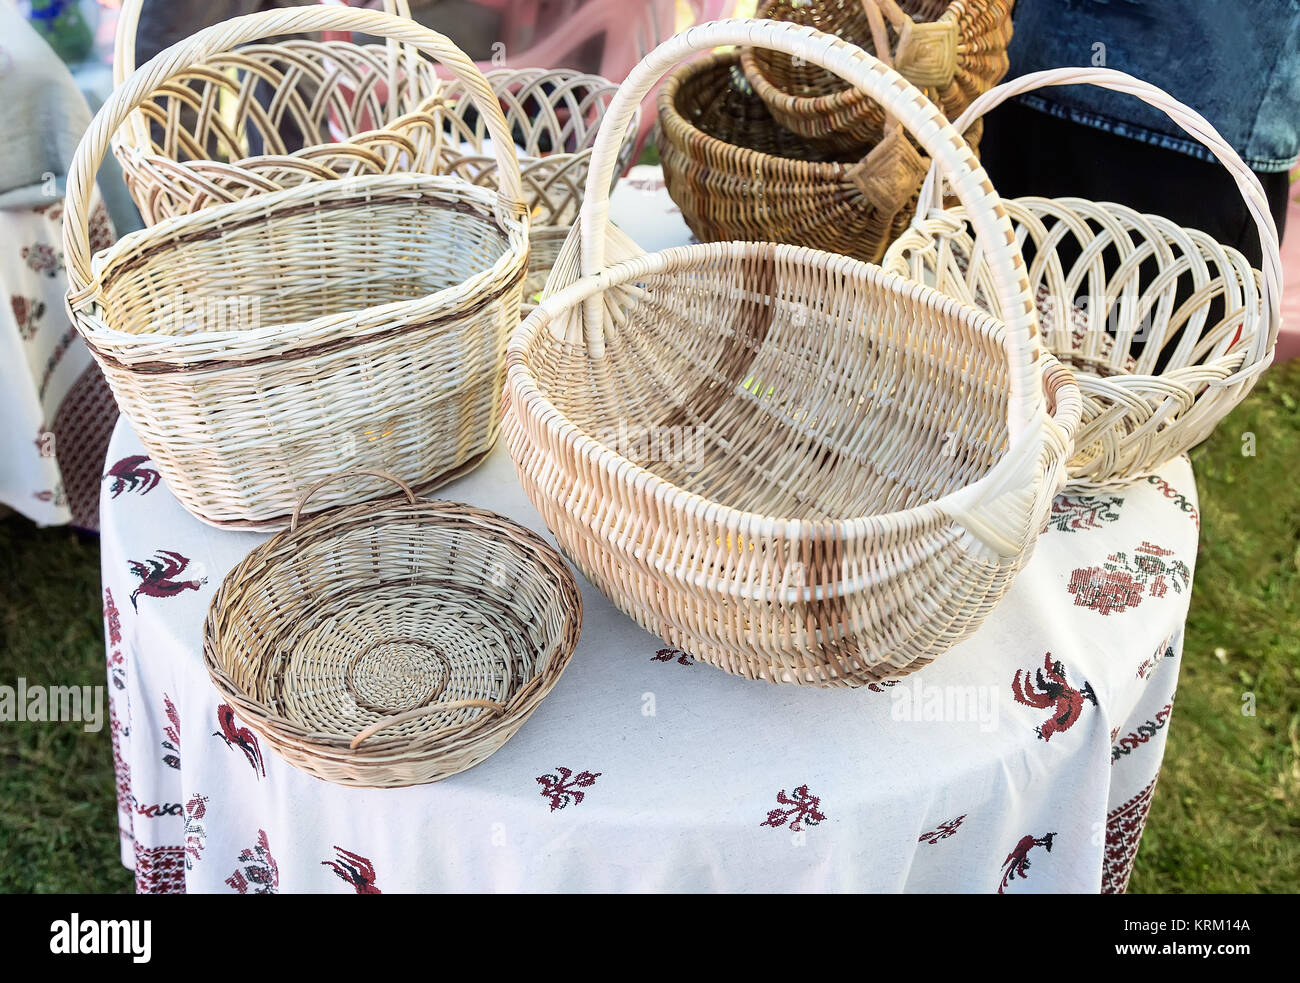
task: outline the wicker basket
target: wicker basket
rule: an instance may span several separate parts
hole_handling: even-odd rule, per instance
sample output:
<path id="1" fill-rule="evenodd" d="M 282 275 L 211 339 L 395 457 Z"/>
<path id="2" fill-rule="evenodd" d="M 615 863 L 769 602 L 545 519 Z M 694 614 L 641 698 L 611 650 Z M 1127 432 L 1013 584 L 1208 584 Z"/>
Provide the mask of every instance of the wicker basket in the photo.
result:
<path id="1" fill-rule="evenodd" d="M 434 174 L 441 147 L 437 97 L 441 84 L 434 63 L 392 38 L 382 45 L 283 37 L 273 43 L 257 38 L 258 43 L 216 50 L 167 75 L 114 134 L 112 143 L 129 191 L 147 225 L 217 203 L 313 180 L 412 171 Z M 144 0 L 125 0 L 118 20 L 114 66 L 115 85 L 121 86 L 134 71 L 137 27 Z M 410 20 L 408 0 L 384 0 L 385 12 Z"/>
<path id="2" fill-rule="evenodd" d="M 1262 272 L 1253 271 L 1243 255 L 1197 231 L 1111 203 L 1033 197 L 1004 202 L 1029 261 L 1030 286 L 1038 296 L 1044 317 L 1046 345 L 1076 374 L 1084 400 L 1082 421 L 1069 467 L 1072 491 L 1103 493 L 1145 476 L 1201 441 L 1246 394 L 1272 359 L 1280 325 L 1281 263 L 1275 226 L 1258 179 L 1205 119 L 1160 90 L 1123 73 L 1105 69 L 1069 68 L 1030 74 L 996 88 L 974 102 L 956 124 L 962 126 L 1014 95 L 1046 86 L 1088 83 L 1134 95 L 1161 111 L 1208 147 L 1232 174 L 1258 226 L 1263 256 Z M 998 314 L 1000 309 L 965 210 L 938 208 L 939 187 L 931 174 L 915 225 L 891 249 L 884 266 Z M 1080 306 L 1086 310 L 1088 331 L 1075 331 L 1071 315 Z"/>
<path id="3" fill-rule="evenodd" d="M 422 502 L 403 484 L 407 496 L 336 509 L 291 527 L 252 551 L 226 578 L 210 606 L 204 629 L 204 660 L 215 687 L 241 718 L 294 766 L 326 781 L 358 787 L 396 787 L 439 781 L 480 763 L 510 740 L 557 682 L 576 646 L 581 624 L 581 600 L 573 577 L 559 556 L 540 537 L 501 516 L 453 502 Z"/>
<path id="4" fill-rule="evenodd" d="M 64 236 L 73 320 L 100 365 L 116 397 L 173 493 L 198 518 L 217 525 L 282 526 L 305 489 L 324 476 L 352 466 L 382 467 L 426 491 L 473 464 L 492 446 L 498 430 L 505 343 L 518 321 L 521 286 L 526 271 L 528 219 L 512 145 L 496 98 L 473 64 L 445 38 L 406 20 L 371 11 L 306 6 L 244 17 L 210 28 L 157 57 L 118 88 L 88 129 L 70 173 Z M 455 177 L 397 174 L 310 183 L 176 216 L 122 239 L 90 263 L 86 227 L 88 196 L 112 131 L 168 78 L 220 51 L 265 35 L 329 27 L 392 35 L 438 58 L 464 80 L 487 119 L 499 156 L 502 192 L 476 188 Z M 321 497 L 322 507 L 357 498 L 336 487 Z"/>
<path id="5" fill-rule="evenodd" d="M 739 56 L 733 51 L 714 54 L 676 69 L 659 94 L 660 153 L 667 189 L 694 234 L 704 242 L 740 240 L 773 241 L 814 247 L 878 263 L 889 244 L 908 226 L 929 161 L 900 127 L 892 129 L 889 137 L 866 152 L 819 151 L 778 124 L 749 86 L 739 68 Z M 979 126 L 968 137 L 977 146 Z"/>
<path id="6" fill-rule="evenodd" d="M 458 175 L 477 185 L 495 188 L 495 158 L 486 125 L 461 82 L 440 79 L 433 63 L 393 40 L 384 45 L 296 39 L 223 50 L 169 77 L 115 133 L 112 143 L 132 195 L 147 225 L 209 206 L 312 181 L 402 172 Z M 525 201 L 531 212 L 530 276 L 525 298 L 539 291 L 578 209 L 593 138 L 616 85 L 601 77 L 566 70 L 506 69 L 486 73 L 502 107 L 520 159 Z M 126 0 L 118 25 L 115 76 L 119 85 L 131 74 L 141 0 Z M 408 0 L 384 0 L 386 12 L 409 17 Z M 628 140 L 620 162 L 626 167 L 635 145 Z M 195 112 L 203 106 L 229 107 L 227 111 Z M 380 83 L 397 71 L 398 83 Z"/>
<path id="7" fill-rule="evenodd" d="M 541 290 L 562 244 L 578 214 L 594 139 L 617 85 L 601 77 L 567 70 L 505 69 L 487 72 L 486 78 L 501 101 L 508 127 L 514 136 L 522 174 L 524 198 L 531 211 L 529 278 L 524 290 L 525 302 Z M 475 184 L 495 188 L 496 168 L 486 127 L 461 84 L 452 81 L 440 94 L 440 106 L 446 132 L 435 165 L 437 172 L 455 174 Z M 630 138 L 621 146 L 617 170 L 622 173 L 630 163 L 635 144 Z"/>
<path id="8" fill-rule="evenodd" d="M 557 263 L 544 300 L 511 339 L 504 433 L 522 485 L 567 554 L 593 583 L 639 624 L 704 661 L 749 678 L 824 686 L 855 686 L 915 670 L 976 630 L 1028 558 L 1061 482 L 1081 401 L 1069 374 L 1041 349 L 1023 264 L 1000 203 L 967 145 L 921 92 L 858 48 L 813 30 L 764 21 L 723 21 L 692 29 L 659 47 L 633 71 L 612 104 L 597 142 L 581 216 Z M 935 154 L 984 231 L 1004 234 L 993 262 L 1008 318 L 1003 322 L 855 259 L 800 247 L 742 242 L 691 245 L 646 255 L 607 223 L 609 182 L 631 110 L 663 74 L 695 51 L 733 44 L 767 45 L 825 66 L 881 100 Z"/>
<path id="9" fill-rule="evenodd" d="M 922 90 L 953 119 L 975 98 L 997 83 L 1008 71 L 1007 47 L 1012 36 L 1011 0 L 799 0 L 763 0 L 758 16 L 812 27 L 841 36 L 891 63 L 906 78 Z M 812 64 L 777 53 L 748 48 L 742 55 L 742 68 L 756 91 L 782 126 L 816 143 L 837 148 L 854 148 L 880 140 L 885 130 L 885 107 Z"/>

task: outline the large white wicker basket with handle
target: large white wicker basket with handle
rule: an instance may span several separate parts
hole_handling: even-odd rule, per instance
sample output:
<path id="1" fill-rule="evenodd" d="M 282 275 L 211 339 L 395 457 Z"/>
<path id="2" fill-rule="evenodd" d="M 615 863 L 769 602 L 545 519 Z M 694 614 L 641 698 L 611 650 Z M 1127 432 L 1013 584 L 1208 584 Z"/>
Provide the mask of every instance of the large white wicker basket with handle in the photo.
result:
<path id="1" fill-rule="evenodd" d="M 1074 382 L 1038 344 L 1035 310 L 1006 214 L 969 148 L 932 103 L 900 76 L 854 46 L 808 28 L 740 19 L 697 26 L 659 46 L 633 70 L 612 104 L 597 142 L 580 218 L 563 249 L 541 305 L 510 342 L 505 435 L 522 484 L 566 553 L 596 586 L 639 623 L 702 660 L 750 678 L 825 686 L 854 686 L 915 670 L 975 631 L 1028 558 L 1062 478 L 1080 405 Z M 748 241 L 693 245 L 645 255 L 608 224 L 609 188 L 621 139 L 636 106 L 662 76 L 684 58 L 717 45 L 767 46 L 827 67 L 882 102 L 950 172 L 979 229 L 1004 244 L 990 259 L 1005 321 L 855 259 L 805 248 Z"/>
<path id="2" fill-rule="evenodd" d="M 71 315 L 125 412 L 173 493 L 198 518 L 217 525 L 283 526 L 304 491 L 325 476 L 352 466 L 384 470 L 426 491 L 480 460 L 498 435 L 506 340 L 518 323 L 521 288 L 527 265 L 529 221 L 512 142 L 495 95 L 472 61 L 444 37 L 408 20 L 373 11 L 313 5 L 251 15 L 206 29 L 155 57 L 118 88 L 91 123 L 70 170 L 64 233 Z M 460 78 L 484 115 L 496 153 L 499 188 L 477 188 L 458 178 L 402 173 L 310 182 L 179 215 L 127 236 L 91 261 L 87 228 L 90 191 L 112 134 L 160 86 L 217 53 L 263 37 L 331 28 L 391 37 L 440 62 Z M 385 487 L 376 480 L 360 489 L 333 486 L 312 502 L 321 508 L 372 497 Z"/>
<path id="3" fill-rule="evenodd" d="M 1258 273 L 1239 251 L 1157 215 L 1144 215 L 1120 204 L 1032 197 L 1006 201 L 1017 239 L 1028 259 L 1029 280 L 1044 320 L 1045 343 L 1076 374 L 1083 397 L 1083 416 L 1069 468 L 1071 489 L 1089 493 L 1108 491 L 1145 476 L 1206 438 L 1217 423 L 1244 398 L 1272 359 L 1280 325 L 1281 263 L 1277 233 L 1260 181 L 1206 119 L 1158 88 L 1114 69 L 1064 68 L 1029 74 L 999 86 L 976 99 L 954 124 L 960 130 L 1014 95 L 1045 87 L 1086 83 L 1130 94 L 1158 109 L 1209 149 L 1232 175 L 1257 226 L 1264 260 Z M 932 167 L 914 223 L 888 251 L 883 266 L 999 315 L 1002 309 L 982 239 L 964 206 L 943 210 L 940 183 Z"/>

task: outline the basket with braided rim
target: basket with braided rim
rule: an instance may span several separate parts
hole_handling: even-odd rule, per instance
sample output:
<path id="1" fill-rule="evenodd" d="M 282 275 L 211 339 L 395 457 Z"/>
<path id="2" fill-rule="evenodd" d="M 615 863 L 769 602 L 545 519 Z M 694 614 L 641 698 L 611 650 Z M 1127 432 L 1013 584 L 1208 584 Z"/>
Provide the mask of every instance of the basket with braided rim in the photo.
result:
<path id="1" fill-rule="evenodd" d="M 953 119 L 978 95 L 996 84 L 1007 72 L 1014 0 L 763 0 L 757 16 L 807 26 L 838 35 L 891 62 L 903 76 L 922 90 Z M 818 145 L 851 150 L 880 140 L 886 131 L 885 107 L 807 61 L 778 53 L 752 48 L 742 51 L 741 65 L 755 91 L 782 126 Z"/>
<path id="2" fill-rule="evenodd" d="M 691 230 L 702 241 L 754 240 L 806 245 L 878 263 L 887 246 L 908 226 L 929 160 L 901 127 L 892 128 L 889 137 L 864 151 L 818 150 L 777 123 L 739 70 L 739 55 L 732 51 L 715 53 L 675 69 L 659 93 L 659 149 L 666 187 Z M 968 136 L 973 146 L 978 144 L 979 125 Z"/>
<path id="3" fill-rule="evenodd" d="M 1110 492 L 1147 475 L 1207 437 L 1220 420 L 1243 399 L 1272 360 L 1280 325 L 1281 263 L 1276 229 L 1258 178 L 1205 119 L 1158 88 L 1123 73 L 1107 69 L 1065 68 L 1029 74 L 997 87 L 975 101 L 956 122 L 962 127 L 1014 95 L 1042 87 L 1086 83 L 1130 94 L 1157 108 L 1207 147 L 1232 174 L 1258 229 L 1264 260 L 1257 272 L 1240 252 L 1157 215 L 1145 215 L 1113 203 L 1031 197 L 1004 202 L 1029 261 L 1029 280 L 1041 301 L 1046 345 L 1075 373 L 1083 398 L 1083 416 L 1069 468 L 1071 490 L 1086 493 Z M 884 266 L 998 315 L 1000 306 L 988 280 L 989 270 L 964 208 L 939 206 L 940 184 L 931 172 L 913 226 L 890 248 Z M 1088 330 L 1076 331 L 1071 315 L 1084 308 Z"/>
<path id="4" fill-rule="evenodd" d="M 563 550 L 593 584 L 639 624 L 699 659 L 748 678 L 820 686 L 858 686 L 918 669 L 976 630 L 1029 557 L 1063 477 L 1080 400 L 1070 375 L 1041 347 L 1025 270 L 1002 205 L 967 145 L 926 96 L 868 54 L 830 35 L 769 21 L 723 21 L 692 28 L 651 52 L 621 86 L 597 140 L 582 210 L 540 303 L 510 341 L 504 434 L 521 483 Z M 694 52 L 736 43 L 770 46 L 832 69 L 885 104 L 943 166 L 980 227 L 1003 244 L 991 257 L 1007 317 L 1002 321 L 856 259 L 802 247 L 744 242 L 697 244 L 646 255 L 608 223 L 609 183 L 631 111 L 667 71 Z"/>
<path id="5" fill-rule="evenodd" d="M 71 167 L 64 231 L 69 281 L 69 310 L 122 408 L 177 500 L 196 517 L 215 525 L 282 527 L 302 492 L 320 478 L 350 466 L 380 467 L 427 491 L 480 461 L 494 443 L 499 427 L 505 343 L 517 321 L 528 250 L 528 217 L 513 148 L 497 99 L 477 67 L 447 39 L 408 20 L 373 11 L 318 6 L 276 10 L 218 24 L 161 53 L 120 86 L 93 120 Z M 169 78 L 241 43 L 287 32 L 330 28 L 361 30 L 402 40 L 460 77 L 485 117 L 498 157 L 500 191 L 472 186 L 458 177 L 401 173 L 312 182 L 176 216 L 123 238 L 91 262 L 85 221 L 94 175 L 116 127 Z M 367 489 L 331 488 L 319 499 L 323 507 L 383 490 L 374 484 Z"/>
<path id="6" fill-rule="evenodd" d="M 573 653 L 580 632 L 582 607 L 575 580 L 559 556 L 536 534 L 501 516 L 460 503 L 420 501 L 400 480 L 405 496 L 330 510 L 300 524 L 296 513 L 289 528 L 258 547 L 228 574 L 211 602 L 204 628 L 204 663 L 223 700 L 292 765 L 326 781 L 356 787 L 399 787 L 441 780 L 480 763 L 509 741 L 555 685 Z"/>

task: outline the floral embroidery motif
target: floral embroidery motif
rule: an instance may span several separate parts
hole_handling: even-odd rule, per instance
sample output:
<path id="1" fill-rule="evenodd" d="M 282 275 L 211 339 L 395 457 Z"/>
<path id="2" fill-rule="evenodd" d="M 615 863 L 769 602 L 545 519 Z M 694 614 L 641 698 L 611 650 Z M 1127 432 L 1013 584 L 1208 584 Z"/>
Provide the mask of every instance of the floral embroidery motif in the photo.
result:
<path id="1" fill-rule="evenodd" d="M 166 715 L 170 722 L 170 726 L 164 727 L 164 734 L 166 739 L 162 741 L 162 747 L 170 752 L 163 756 L 162 760 L 169 768 L 180 769 L 181 764 L 179 755 L 180 747 L 180 724 L 178 712 L 173 702 L 165 692 L 163 695 Z"/>
<path id="2" fill-rule="evenodd" d="M 240 894 L 273 894 L 277 893 L 279 882 L 278 866 L 270 850 L 266 832 L 259 828 L 257 841 L 253 847 L 244 849 L 239 855 L 238 862 L 243 865 L 242 869 L 237 869 L 224 881 Z"/>
<path id="3" fill-rule="evenodd" d="M 947 820 L 939 824 L 937 828 L 931 831 L 924 833 L 918 838 L 918 842 L 935 845 L 941 840 L 955 834 L 965 819 L 967 814 L 963 814 L 953 819 Z"/>
<path id="4" fill-rule="evenodd" d="M 1110 554 L 1103 566 L 1079 568 L 1073 571 L 1068 588 L 1075 597 L 1075 605 L 1089 608 L 1104 615 L 1123 611 L 1139 605 L 1146 594 L 1156 598 L 1165 597 L 1171 586 L 1178 594 L 1187 588 L 1191 578 L 1190 568 L 1180 560 L 1168 559 L 1174 552 L 1144 541 L 1131 555 L 1122 551 Z"/>
<path id="5" fill-rule="evenodd" d="M 602 774 L 583 771 L 575 775 L 571 770 L 564 767 L 557 767 L 558 774 L 546 774 L 535 779 L 542 787 L 540 794 L 550 800 L 550 811 L 565 808 L 571 804 L 575 805 L 583 802 L 585 793 L 581 789 L 591 787 Z"/>
<path id="6" fill-rule="evenodd" d="M 694 665 L 693 657 L 684 651 L 676 648 L 662 648 L 652 657 L 652 661 L 667 663 L 675 661 L 680 665 L 688 667 Z"/>
<path id="7" fill-rule="evenodd" d="M 1052 502 L 1048 523 L 1048 528 L 1067 533 L 1091 530 L 1101 528 L 1103 523 L 1113 522 L 1119 519 L 1119 510 L 1125 500 L 1117 496 L 1086 497 L 1061 495 Z"/>
<path id="8" fill-rule="evenodd" d="M 1163 478 L 1158 475 L 1152 475 L 1147 478 L 1149 483 L 1155 486 L 1183 512 L 1189 515 L 1197 529 L 1200 530 L 1199 512 L 1189 499 L 1175 489 Z"/>
<path id="9" fill-rule="evenodd" d="M 11 297 L 11 307 L 22 340 L 29 341 L 38 333 L 40 319 L 44 316 L 46 309 L 45 303 L 36 298 L 28 298 L 15 295 Z"/>
<path id="10" fill-rule="evenodd" d="M 759 825 L 777 828 L 789 824 L 789 829 L 794 832 L 801 832 L 805 826 L 817 826 L 828 817 L 820 811 L 820 800 L 818 796 L 812 795 L 806 784 L 798 787 L 788 796 L 784 788 L 779 792 L 777 798 L 778 804 L 790 807 L 786 809 L 775 808 L 769 811 L 766 819 Z"/>
<path id="11" fill-rule="evenodd" d="M 1112 746 L 1112 764 L 1121 757 L 1129 755 L 1137 748 L 1147 743 L 1158 733 L 1166 727 L 1172 711 L 1172 706 L 1170 702 L 1160 709 L 1153 718 L 1140 725 Z"/>
<path id="12" fill-rule="evenodd" d="M 192 870 L 199 859 L 206 844 L 206 828 L 204 822 L 208 797 L 195 793 L 185 805 L 184 846 L 184 859 L 186 870 Z"/>

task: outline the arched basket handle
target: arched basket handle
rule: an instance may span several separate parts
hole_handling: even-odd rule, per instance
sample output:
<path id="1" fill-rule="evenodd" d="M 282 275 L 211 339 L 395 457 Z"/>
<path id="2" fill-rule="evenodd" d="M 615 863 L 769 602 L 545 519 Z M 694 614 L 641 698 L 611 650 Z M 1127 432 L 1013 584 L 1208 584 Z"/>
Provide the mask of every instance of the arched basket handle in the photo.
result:
<path id="1" fill-rule="evenodd" d="M 869 53 L 832 35 L 789 23 L 755 20 L 723 20 L 692 27 L 659 45 L 633 69 L 611 103 L 597 138 L 579 220 L 570 236 L 579 236 L 580 270 L 583 276 L 598 276 L 605 267 L 611 189 L 620 146 L 636 108 L 665 74 L 692 55 L 724 45 L 763 47 L 798 56 L 843 78 L 881 104 L 890 116 L 904 126 L 947 175 L 978 232 L 1001 247 L 990 251 L 989 264 L 1011 346 L 1009 427 L 1012 437 L 1032 425 L 1043 405 L 1038 363 L 1040 351 L 1037 315 L 1024 262 L 1014 237 L 1008 215 L 985 173 L 961 133 L 921 91 Z M 589 340 L 603 338 L 604 299 L 598 292 L 583 303 L 583 332 Z"/>
<path id="2" fill-rule="evenodd" d="M 158 54 L 118 86 L 96 115 L 80 143 L 69 171 L 65 204 L 64 249 L 69 281 L 69 304 L 74 307 L 85 300 L 93 282 L 89 238 L 90 201 L 96 172 L 108 151 L 112 135 L 147 98 L 167 80 L 216 54 L 246 43 L 279 35 L 334 30 L 357 31 L 405 43 L 439 61 L 464 87 L 485 121 L 491 137 L 499 176 L 501 217 L 526 215 L 519 164 L 500 103 L 480 69 L 450 39 L 412 21 L 377 11 L 331 6 L 310 6 L 286 8 L 238 17 L 199 32 Z"/>
<path id="3" fill-rule="evenodd" d="M 1038 89 L 1065 85 L 1086 84 L 1131 95 L 1161 112 L 1210 151 L 1231 174 L 1256 225 L 1261 246 L 1262 259 L 1263 305 L 1269 324 L 1268 330 L 1255 333 L 1246 368 L 1213 384 L 1227 387 L 1261 371 L 1271 363 L 1281 321 L 1282 265 L 1278 235 L 1267 198 L 1259 180 L 1232 147 L 1204 117 L 1163 90 L 1126 73 L 1109 68 L 1071 67 L 1032 72 L 997 86 L 976 98 L 953 124 L 962 132 L 992 109 L 1015 96 Z M 936 159 L 922 187 L 914 224 L 922 223 L 933 211 L 942 208 L 942 182 L 937 178 L 941 170 Z"/>

